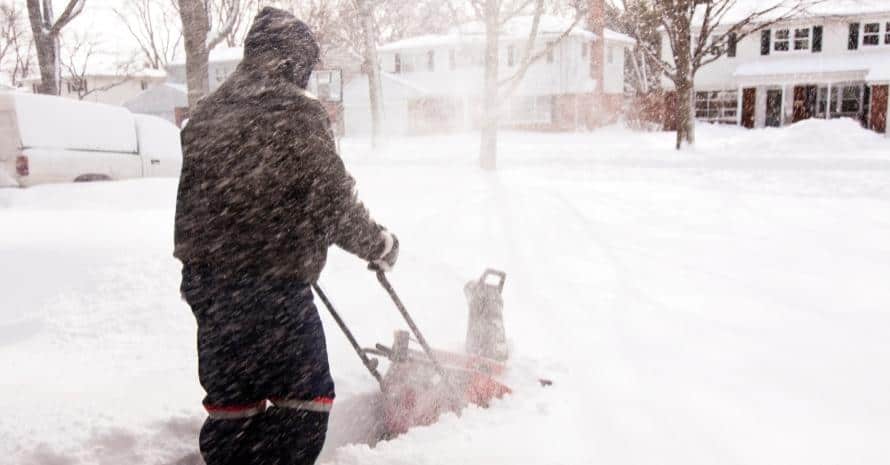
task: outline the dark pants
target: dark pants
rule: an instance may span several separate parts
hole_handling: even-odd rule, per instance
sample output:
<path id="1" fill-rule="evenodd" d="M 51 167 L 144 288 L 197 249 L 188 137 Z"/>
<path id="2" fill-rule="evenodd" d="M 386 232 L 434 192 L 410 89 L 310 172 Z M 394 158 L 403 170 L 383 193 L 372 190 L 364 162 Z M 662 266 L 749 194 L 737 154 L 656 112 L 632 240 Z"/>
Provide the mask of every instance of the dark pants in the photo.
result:
<path id="1" fill-rule="evenodd" d="M 326 435 L 328 413 L 334 397 L 334 386 L 330 375 L 323 329 L 308 284 L 258 279 L 250 276 L 224 277 L 215 270 L 184 266 L 183 271 L 182 294 L 191 307 L 198 324 L 199 379 L 206 392 L 204 404 L 209 414 L 200 434 L 201 451 L 207 465 L 312 465 L 320 452 Z"/>

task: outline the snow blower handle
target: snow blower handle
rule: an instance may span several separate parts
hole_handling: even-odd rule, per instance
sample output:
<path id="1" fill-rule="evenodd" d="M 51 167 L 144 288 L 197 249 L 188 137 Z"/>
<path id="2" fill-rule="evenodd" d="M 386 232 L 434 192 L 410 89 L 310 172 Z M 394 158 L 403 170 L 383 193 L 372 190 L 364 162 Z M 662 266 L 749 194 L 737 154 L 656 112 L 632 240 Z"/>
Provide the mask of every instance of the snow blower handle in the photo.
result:
<path id="1" fill-rule="evenodd" d="M 487 285 L 495 286 L 498 288 L 498 292 L 502 294 L 504 288 L 506 277 L 506 273 L 502 271 L 489 268 L 490 269 L 486 269 L 479 281 L 480 284 Z M 493 277 L 491 276 L 498 278 L 497 284 L 493 284 L 489 283 L 489 277 Z"/>
<path id="2" fill-rule="evenodd" d="M 351 345 L 358 355 L 362 362 L 379 384 L 382 391 L 384 384 L 383 379 L 377 368 L 376 360 L 372 361 L 358 343 L 354 336 L 336 310 L 324 291 L 317 282 L 312 284 L 314 290 L 330 313 L 331 315 L 346 337 Z"/>
<path id="3" fill-rule="evenodd" d="M 443 381 L 455 397 L 455 399 L 461 399 L 461 395 L 453 385 L 449 379 L 447 373 L 439 362 L 433 351 L 413 320 L 383 271 L 379 269 L 375 269 L 378 280 L 391 298 L 402 316 L 415 336 L 418 342 Z"/>

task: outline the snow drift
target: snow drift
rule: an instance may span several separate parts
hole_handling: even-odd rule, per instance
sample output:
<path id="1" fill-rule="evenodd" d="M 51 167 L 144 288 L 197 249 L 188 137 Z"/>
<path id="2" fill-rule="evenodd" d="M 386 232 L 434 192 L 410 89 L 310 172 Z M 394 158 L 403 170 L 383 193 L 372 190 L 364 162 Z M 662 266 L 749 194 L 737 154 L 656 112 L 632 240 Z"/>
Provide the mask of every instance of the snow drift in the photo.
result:
<path id="1" fill-rule="evenodd" d="M 488 265 L 508 271 L 504 314 L 512 356 L 510 382 L 516 393 L 485 410 L 474 408 L 375 447 L 342 444 L 361 435 L 343 428 L 375 385 L 331 321 L 325 319 L 338 398 L 324 464 L 702 464 L 882 464 L 890 454 L 890 376 L 885 368 L 890 364 L 890 286 L 890 142 L 842 121 L 804 123 L 779 131 L 702 126 L 696 151 L 673 153 L 670 134 L 641 134 L 613 127 L 590 134 L 503 134 L 500 171 L 485 174 L 474 167 L 476 135 L 399 139 L 378 153 L 368 152 L 363 141 L 344 140 L 345 157 L 373 214 L 403 240 L 402 261 L 390 277 L 433 345 L 460 350 L 465 335 L 466 307 L 460 288 Z M 196 376 L 193 317 L 178 297 L 179 265 L 171 256 L 175 181 L 146 180 L 88 185 L 64 185 L 0 190 L 0 366 L 5 367 L 0 390 L 0 454 L 17 464 L 197 464 L 196 433 L 203 418 Z M 401 321 L 371 274 L 354 258 L 335 251 L 321 282 L 363 343 L 388 342 Z M 535 380 L 539 375 L 554 379 L 556 385 L 543 390 Z"/>

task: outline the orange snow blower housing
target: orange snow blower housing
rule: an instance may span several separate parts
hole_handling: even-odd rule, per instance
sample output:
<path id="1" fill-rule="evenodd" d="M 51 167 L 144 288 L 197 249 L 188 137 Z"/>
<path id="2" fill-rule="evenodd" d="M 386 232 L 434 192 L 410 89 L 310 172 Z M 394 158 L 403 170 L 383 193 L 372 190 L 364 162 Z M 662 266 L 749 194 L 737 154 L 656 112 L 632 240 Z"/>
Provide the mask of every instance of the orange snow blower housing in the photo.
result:
<path id="1" fill-rule="evenodd" d="M 505 374 L 505 362 L 508 356 L 502 316 L 503 306 L 502 293 L 506 276 L 502 271 L 487 270 L 478 281 L 473 281 L 464 286 L 470 309 L 466 344 L 467 354 L 431 349 L 383 273 L 377 272 L 378 279 L 390 296 L 411 330 L 421 350 L 413 349 L 411 335 L 408 331 L 396 331 L 391 348 L 378 343 L 374 348 L 361 348 L 321 288 L 316 283 L 315 290 L 371 374 L 378 382 L 383 393 L 382 412 L 383 438 L 388 439 L 403 433 L 412 427 L 433 424 L 443 413 L 458 412 L 470 404 L 487 407 L 492 400 L 510 393 L 510 388 L 498 380 Z M 370 357 L 386 358 L 390 363 L 385 375 L 381 376 L 378 370 L 379 359 Z M 491 282 L 492 277 L 497 279 L 496 283 Z"/>

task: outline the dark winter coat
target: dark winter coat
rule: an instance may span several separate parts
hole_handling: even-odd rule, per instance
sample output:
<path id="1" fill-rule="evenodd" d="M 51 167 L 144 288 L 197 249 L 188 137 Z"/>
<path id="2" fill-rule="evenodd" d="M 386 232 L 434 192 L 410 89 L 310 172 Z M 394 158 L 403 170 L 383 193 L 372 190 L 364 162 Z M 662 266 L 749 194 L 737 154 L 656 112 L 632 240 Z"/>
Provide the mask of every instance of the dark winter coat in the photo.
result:
<path id="1" fill-rule="evenodd" d="M 314 283 L 325 264 L 328 246 L 335 244 L 367 261 L 379 258 L 384 246 L 380 228 L 354 193 L 354 180 L 346 171 L 336 149 L 327 114 L 319 101 L 304 91 L 313 67 L 318 60 L 318 47 L 307 26 L 287 13 L 269 8 L 258 15 L 245 42 L 244 59 L 230 78 L 217 90 L 198 103 L 181 135 L 184 159 L 178 194 L 175 223 L 175 255 L 187 266 L 210 269 L 236 277 L 244 273 Z"/>

